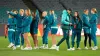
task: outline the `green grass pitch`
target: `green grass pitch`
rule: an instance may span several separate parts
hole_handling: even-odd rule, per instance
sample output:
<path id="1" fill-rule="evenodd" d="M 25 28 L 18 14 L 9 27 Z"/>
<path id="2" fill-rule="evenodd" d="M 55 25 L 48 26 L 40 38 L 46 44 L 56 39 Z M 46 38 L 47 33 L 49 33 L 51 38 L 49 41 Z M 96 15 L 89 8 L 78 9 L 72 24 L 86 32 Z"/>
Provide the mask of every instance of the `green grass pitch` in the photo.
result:
<path id="1" fill-rule="evenodd" d="M 60 46 L 60 51 L 52 50 L 45 50 L 41 49 L 35 50 L 34 49 L 30 51 L 24 51 L 19 49 L 21 48 L 19 48 L 16 50 L 12 50 L 12 48 L 7 48 L 8 44 L 9 44 L 8 39 L 5 39 L 2 35 L 0 38 L 0 56 L 100 56 L 100 37 L 99 36 L 97 37 L 98 43 L 98 45 L 99 49 L 95 51 L 91 50 L 84 50 L 84 44 L 83 46 L 84 37 L 82 37 L 81 41 L 80 46 L 82 49 L 82 50 L 68 51 L 67 50 L 67 46 L 65 42 L 65 40 Z M 39 45 L 40 47 L 42 44 L 42 38 L 40 37 L 38 37 Z M 29 37 L 33 48 L 34 45 L 33 44 L 33 41 L 31 37 Z M 61 38 L 62 36 L 57 37 L 59 36 L 56 37 L 57 41 L 58 42 Z M 51 39 L 49 36 L 49 48 L 51 45 Z M 93 43 L 92 44 L 93 46 Z"/>

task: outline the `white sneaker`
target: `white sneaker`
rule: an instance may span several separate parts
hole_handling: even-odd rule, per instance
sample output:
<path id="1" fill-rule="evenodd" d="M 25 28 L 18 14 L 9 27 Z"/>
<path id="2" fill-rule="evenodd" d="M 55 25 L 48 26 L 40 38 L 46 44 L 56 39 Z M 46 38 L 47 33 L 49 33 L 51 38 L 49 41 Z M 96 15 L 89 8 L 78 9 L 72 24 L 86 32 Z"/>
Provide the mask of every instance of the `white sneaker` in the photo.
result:
<path id="1" fill-rule="evenodd" d="M 56 49 L 56 46 L 51 46 L 53 47 L 49 48 L 50 49 Z"/>
<path id="2" fill-rule="evenodd" d="M 34 47 L 34 49 L 39 49 L 39 47 Z"/>
<path id="3" fill-rule="evenodd" d="M 86 46 L 84 49 L 88 50 L 88 48 Z"/>
<path id="4" fill-rule="evenodd" d="M 44 49 L 50 49 L 48 47 L 44 47 Z"/>
<path id="5" fill-rule="evenodd" d="M 48 43 L 44 48 L 44 49 L 48 49 Z"/>
<path id="6" fill-rule="evenodd" d="M 20 46 L 21 45 L 16 45 L 16 48 L 19 48 Z"/>
<path id="7" fill-rule="evenodd" d="M 32 50 L 32 47 L 26 47 L 22 50 Z"/>
<path id="8" fill-rule="evenodd" d="M 38 48 L 43 49 L 44 49 L 45 45 L 44 43 L 43 45 Z"/>
<path id="9" fill-rule="evenodd" d="M 73 46 L 72 50 L 74 51 L 75 49 Z"/>
<path id="10" fill-rule="evenodd" d="M 96 46 L 91 49 L 93 50 L 97 50 L 99 48 Z"/>
<path id="11" fill-rule="evenodd" d="M 21 46 L 21 50 L 25 49 L 23 48 L 25 47 Z"/>
<path id="12" fill-rule="evenodd" d="M 94 48 L 92 48 L 92 50 L 97 50 Z"/>
<path id="13" fill-rule="evenodd" d="M 76 49 L 81 50 L 81 48 L 79 47 Z"/>
<path id="14" fill-rule="evenodd" d="M 93 48 L 98 49 L 98 47 L 96 46 Z"/>
<path id="15" fill-rule="evenodd" d="M 16 46 L 11 47 L 14 49 L 12 50 L 16 50 Z"/>
<path id="16" fill-rule="evenodd" d="M 91 50 L 93 47 L 90 47 Z"/>
<path id="17" fill-rule="evenodd" d="M 11 42 L 8 46 L 8 48 L 10 48 L 14 46 L 13 42 L 12 44 Z"/>
<path id="18" fill-rule="evenodd" d="M 43 49 L 44 49 L 44 46 L 41 46 L 38 48 Z"/>
<path id="19" fill-rule="evenodd" d="M 56 50 L 59 51 L 59 46 L 56 46 Z"/>
<path id="20" fill-rule="evenodd" d="M 70 51 L 73 49 L 70 48 L 66 50 Z"/>

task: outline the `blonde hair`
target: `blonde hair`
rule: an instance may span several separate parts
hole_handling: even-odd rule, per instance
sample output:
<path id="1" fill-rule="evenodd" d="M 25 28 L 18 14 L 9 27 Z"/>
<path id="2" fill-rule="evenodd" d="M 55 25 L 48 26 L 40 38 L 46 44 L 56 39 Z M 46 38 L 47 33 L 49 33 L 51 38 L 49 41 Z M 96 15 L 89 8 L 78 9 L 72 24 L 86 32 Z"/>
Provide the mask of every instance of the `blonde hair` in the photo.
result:
<path id="1" fill-rule="evenodd" d="M 97 13 L 97 9 L 96 8 L 92 8 L 91 10 L 96 13 Z"/>
<path id="2" fill-rule="evenodd" d="M 90 10 L 86 9 L 85 8 L 84 13 L 87 11 L 88 11 Z"/>
<path id="3" fill-rule="evenodd" d="M 30 9 L 25 10 L 28 12 L 28 16 L 31 16 L 31 12 Z"/>
<path id="4" fill-rule="evenodd" d="M 47 15 L 47 11 L 42 12 Z"/>
<path id="5" fill-rule="evenodd" d="M 21 11 L 24 12 L 24 9 L 20 9 L 19 12 Z"/>
<path id="6" fill-rule="evenodd" d="M 11 11 L 14 12 L 17 14 L 18 14 L 18 11 L 14 9 L 14 10 Z"/>
<path id="7" fill-rule="evenodd" d="M 53 13 L 54 19 L 57 19 L 56 15 L 54 10 L 51 10 L 52 15 Z"/>

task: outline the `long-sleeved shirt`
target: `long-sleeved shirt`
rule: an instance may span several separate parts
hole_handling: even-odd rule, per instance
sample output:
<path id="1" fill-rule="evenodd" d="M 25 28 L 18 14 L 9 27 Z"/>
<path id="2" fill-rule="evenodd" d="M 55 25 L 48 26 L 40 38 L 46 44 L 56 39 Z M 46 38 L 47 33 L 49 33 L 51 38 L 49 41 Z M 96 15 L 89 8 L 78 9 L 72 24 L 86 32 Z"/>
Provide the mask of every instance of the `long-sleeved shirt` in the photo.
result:
<path id="1" fill-rule="evenodd" d="M 8 21 L 8 25 L 7 23 L 8 27 L 8 32 L 10 30 L 15 31 L 16 27 L 16 19 L 14 18 L 9 18 Z"/>
<path id="2" fill-rule="evenodd" d="M 73 29 L 78 30 L 82 30 L 82 20 L 80 19 L 81 20 L 77 19 L 79 18 L 73 17 L 73 22 L 72 20 L 73 28 Z"/>
<path id="3" fill-rule="evenodd" d="M 51 28 L 57 28 L 57 16 L 55 14 L 51 16 L 53 16 L 53 22 L 51 26 Z"/>
<path id="4" fill-rule="evenodd" d="M 44 27 L 44 28 L 48 29 L 46 28 L 51 28 L 52 23 L 52 19 L 48 19 L 50 18 L 47 16 L 45 16 L 44 19 L 43 23 Z"/>
<path id="5" fill-rule="evenodd" d="M 90 25 L 92 30 L 96 31 L 97 29 L 97 24 L 98 16 L 99 15 L 95 14 L 90 15 L 92 16 L 90 20 Z"/>
<path id="6" fill-rule="evenodd" d="M 17 21 L 17 25 L 16 23 L 17 28 L 21 28 L 22 26 L 22 19 L 26 17 L 24 15 L 22 16 L 19 14 L 15 14 L 12 12 L 9 13 L 9 14 L 15 17 Z"/>
<path id="7" fill-rule="evenodd" d="M 83 28 L 90 28 L 90 24 L 89 20 L 90 20 L 89 16 L 85 14 L 82 15 L 82 16 Z"/>
<path id="8" fill-rule="evenodd" d="M 68 14 L 66 10 L 63 10 L 63 12 L 61 22 L 62 24 L 69 25 L 70 24 L 69 19 L 69 18 Z"/>
<path id="9" fill-rule="evenodd" d="M 22 20 L 22 30 L 25 32 L 29 32 L 30 30 L 30 25 L 32 21 L 32 16 L 27 16 L 23 19 Z"/>

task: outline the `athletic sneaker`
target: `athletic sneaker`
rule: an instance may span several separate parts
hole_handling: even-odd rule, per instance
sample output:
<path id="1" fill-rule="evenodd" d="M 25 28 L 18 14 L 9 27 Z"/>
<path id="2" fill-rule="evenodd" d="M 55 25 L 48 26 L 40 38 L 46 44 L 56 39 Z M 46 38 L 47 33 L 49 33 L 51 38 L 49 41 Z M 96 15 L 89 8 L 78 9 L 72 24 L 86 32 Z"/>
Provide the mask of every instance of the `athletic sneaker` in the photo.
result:
<path id="1" fill-rule="evenodd" d="M 26 47 L 22 50 L 32 50 L 32 47 Z"/>
<path id="2" fill-rule="evenodd" d="M 34 49 L 39 49 L 39 47 L 34 47 Z"/>
<path id="3" fill-rule="evenodd" d="M 98 47 L 96 46 L 93 48 L 98 49 Z"/>
<path id="4" fill-rule="evenodd" d="M 71 50 L 75 50 L 74 46 L 72 49 L 71 47 Z"/>
<path id="5" fill-rule="evenodd" d="M 44 47 L 44 49 L 48 49 L 48 45 L 47 43 Z"/>
<path id="6" fill-rule="evenodd" d="M 92 50 L 96 50 L 93 46 Z"/>
<path id="7" fill-rule="evenodd" d="M 43 49 L 44 49 L 44 46 L 41 46 L 38 48 Z"/>
<path id="8" fill-rule="evenodd" d="M 90 47 L 90 49 L 93 49 L 93 47 Z"/>
<path id="9" fill-rule="evenodd" d="M 56 50 L 59 51 L 59 46 L 56 46 Z"/>
<path id="10" fill-rule="evenodd" d="M 8 46 L 8 48 L 10 48 L 14 46 L 13 42 L 12 44 L 11 42 Z"/>
<path id="11" fill-rule="evenodd" d="M 88 50 L 88 48 L 86 46 L 84 49 Z"/>
<path id="12" fill-rule="evenodd" d="M 47 45 L 43 44 L 44 45 L 39 48 L 41 49 L 48 49 L 48 43 Z"/>
<path id="13" fill-rule="evenodd" d="M 19 48 L 20 46 L 21 45 L 16 45 L 16 48 Z"/>
<path id="14" fill-rule="evenodd" d="M 73 48 L 70 48 L 66 50 L 70 51 L 73 50 L 71 49 Z"/>
<path id="15" fill-rule="evenodd" d="M 91 49 L 93 50 L 97 50 L 99 48 L 96 46 Z"/>
<path id="16" fill-rule="evenodd" d="M 81 50 L 81 48 L 79 47 L 76 49 Z"/>
<path id="17" fill-rule="evenodd" d="M 50 49 L 56 49 L 56 46 L 51 46 L 53 47 L 49 48 Z"/>
<path id="18" fill-rule="evenodd" d="M 16 50 L 16 46 L 11 47 L 14 49 L 12 50 Z"/>

